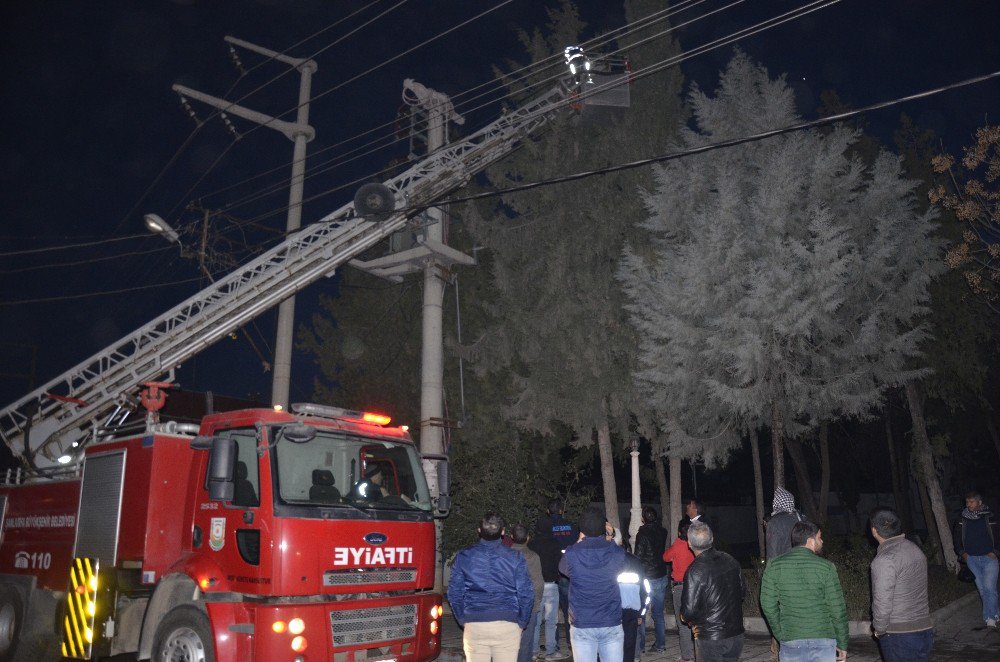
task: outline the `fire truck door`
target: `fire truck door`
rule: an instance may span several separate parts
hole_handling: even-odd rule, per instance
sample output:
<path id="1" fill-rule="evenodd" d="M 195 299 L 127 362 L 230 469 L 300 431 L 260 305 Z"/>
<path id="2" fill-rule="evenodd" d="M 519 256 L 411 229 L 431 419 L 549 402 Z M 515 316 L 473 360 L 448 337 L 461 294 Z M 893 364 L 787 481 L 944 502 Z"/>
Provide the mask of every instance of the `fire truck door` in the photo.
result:
<path id="1" fill-rule="evenodd" d="M 217 555 L 215 562 L 225 569 L 229 584 L 236 591 L 254 592 L 260 581 L 261 550 L 268 548 L 269 542 L 261 538 L 267 535 L 266 527 L 262 532 L 260 512 L 260 476 L 256 431 L 252 429 L 238 429 L 218 432 L 216 436 L 229 436 L 236 442 L 237 452 L 234 475 L 234 492 L 232 501 L 219 503 L 207 500 L 207 492 L 196 517 L 203 534 L 202 548 L 211 556 Z"/>

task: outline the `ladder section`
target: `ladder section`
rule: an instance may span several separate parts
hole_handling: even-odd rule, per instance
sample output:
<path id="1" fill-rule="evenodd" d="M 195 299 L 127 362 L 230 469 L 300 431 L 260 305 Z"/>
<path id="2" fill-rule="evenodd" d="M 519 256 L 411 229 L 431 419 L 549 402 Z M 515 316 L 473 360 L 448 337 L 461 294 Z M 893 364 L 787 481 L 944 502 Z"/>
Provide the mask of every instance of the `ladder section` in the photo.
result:
<path id="1" fill-rule="evenodd" d="M 561 84 L 463 140 L 435 152 L 385 184 L 395 198 L 395 211 L 380 223 L 359 218 L 351 202 L 305 228 L 126 337 L 0 411 L 0 436 L 16 456 L 32 456 L 37 467 L 52 466 L 98 429 L 99 422 L 139 384 L 153 380 L 323 276 L 332 275 L 335 269 L 403 227 L 412 215 L 463 185 L 474 175 L 511 152 L 521 140 L 543 126 L 566 105 L 570 88 Z M 24 430 L 30 424 L 30 448 L 24 448 Z"/>

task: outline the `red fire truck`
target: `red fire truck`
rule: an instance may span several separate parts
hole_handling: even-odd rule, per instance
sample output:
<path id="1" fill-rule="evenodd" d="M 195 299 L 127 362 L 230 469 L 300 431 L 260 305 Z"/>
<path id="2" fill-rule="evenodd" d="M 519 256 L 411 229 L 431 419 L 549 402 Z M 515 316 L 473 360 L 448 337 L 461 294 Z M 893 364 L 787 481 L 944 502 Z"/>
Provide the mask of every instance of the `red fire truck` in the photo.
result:
<path id="1" fill-rule="evenodd" d="M 197 432 L 168 422 L 137 434 L 105 439 L 87 446 L 80 477 L 0 487 L 3 538 L 0 542 L 0 655 L 34 660 L 51 654 L 61 638 L 61 655 L 83 659 L 132 652 L 158 660 L 428 660 L 438 656 L 441 596 L 434 592 L 434 531 L 432 505 L 419 457 L 405 427 L 390 427 L 386 417 L 306 403 L 288 412 L 248 410 L 206 416 Z"/>
<path id="2" fill-rule="evenodd" d="M 294 405 L 291 412 L 250 410 L 207 416 L 197 429 L 159 422 L 154 412 L 162 403 L 159 380 L 173 381 L 173 368 L 308 285 L 350 263 L 391 279 L 399 274 L 378 260 L 364 263 L 357 256 L 397 232 L 418 233 L 428 224 L 421 212 L 509 153 L 572 104 L 627 105 L 627 71 L 600 84 L 569 78 L 475 133 L 439 149 L 384 183 L 362 185 L 352 202 L 310 224 L 138 330 L 0 411 L 0 437 L 24 466 L 0 492 L 0 662 L 63 656 L 82 659 L 133 652 L 160 660 L 303 660 L 423 662 L 438 655 L 441 599 L 433 590 L 435 565 L 434 517 L 448 511 L 447 461 L 442 457 L 418 456 L 406 430 L 358 412 L 317 405 Z M 424 236 L 401 257 L 450 265 L 458 252 Z M 131 428 L 138 386 L 145 383 L 146 420 Z M 625 90 L 624 101 L 604 98 L 613 90 Z"/>

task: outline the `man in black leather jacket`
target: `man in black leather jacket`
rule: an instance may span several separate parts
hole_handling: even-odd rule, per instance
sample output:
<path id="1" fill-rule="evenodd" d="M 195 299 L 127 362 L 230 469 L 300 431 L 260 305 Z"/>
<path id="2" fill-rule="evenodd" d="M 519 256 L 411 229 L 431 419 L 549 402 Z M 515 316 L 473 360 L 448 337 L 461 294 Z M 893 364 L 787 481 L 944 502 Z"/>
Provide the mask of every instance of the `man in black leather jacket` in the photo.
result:
<path id="1" fill-rule="evenodd" d="M 667 583 L 667 569 L 662 557 L 666 547 L 668 535 L 666 530 L 659 522 L 659 516 L 655 508 L 646 505 L 642 510 L 642 525 L 636 534 L 634 553 L 642 563 L 645 578 L 650 583 L 651 599 L 650 610 L 654 624 L 655 642 L 650 652 L 661 652 L 665 650 L 665 629 L 664 608 Z M 639 650 L 645 649 L 645 628 L 643 623 L 639 636 Z"/>
<path id="2" fill-rule="evenodd" d="M 727 662 L 739 660 L 743 645 L 743 624 L 742 601 L 746 588 L 739 563 L 731 556 L 713 548 L 713 534 L 708 525 L 694 521 L 688 531 L 688 543 L 695 557 L 684 577 L 681 604 L 681 618 L 693 627 L 696 639 L 696 655 L 699 662 Z"/>

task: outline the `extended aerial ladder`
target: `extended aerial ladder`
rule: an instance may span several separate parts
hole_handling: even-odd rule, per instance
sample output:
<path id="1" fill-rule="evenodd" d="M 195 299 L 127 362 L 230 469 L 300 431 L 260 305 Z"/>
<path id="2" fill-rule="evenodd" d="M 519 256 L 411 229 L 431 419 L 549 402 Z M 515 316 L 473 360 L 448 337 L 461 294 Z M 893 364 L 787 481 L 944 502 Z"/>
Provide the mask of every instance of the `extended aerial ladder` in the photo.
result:
<path id="1" fill-rule="evenodd" d="M 169 311 L 0 411 L 0 436 L 29 471 L 75 471 L 82 446 L 108 433 L 109 428 L 122 420 L 135 387 L 171 373 L 175 367 L 321 277 L 332 275 L 337 268 L 406 225 L 413 216 L 467 182 L 472 176 L 511 152 L 521 140 L 543 127 L 579 93 L 580 82 L 568 79 L 461 141 L 449 144 L 385 183 L 362 185 L 353 201 L 291 235 L 271 249 L 187 299 Z"/>

